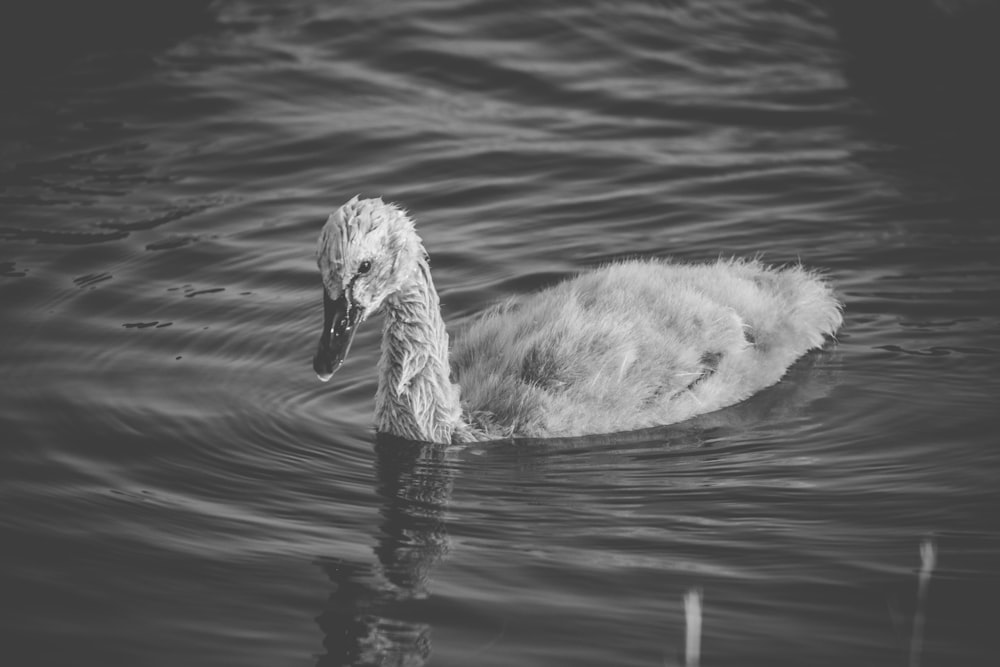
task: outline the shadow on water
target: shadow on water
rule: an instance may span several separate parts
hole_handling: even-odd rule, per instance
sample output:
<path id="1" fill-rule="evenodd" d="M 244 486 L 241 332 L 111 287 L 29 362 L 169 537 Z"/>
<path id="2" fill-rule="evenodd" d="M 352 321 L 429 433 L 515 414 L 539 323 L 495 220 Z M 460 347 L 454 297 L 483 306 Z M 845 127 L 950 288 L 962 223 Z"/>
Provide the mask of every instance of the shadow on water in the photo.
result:
<path id="1" fill-rule="evenodd" d="M 208 29 L 217 24 L 215 13 L 210 0 L 95 0 L 88 2 L 75 2 L 71 0 L 13 0 L 0 5 L 0 85 L 17 87 L 36 83 L 38 77 L 58 73 L 81 58 L 127 52 L 135 54 L 148 53 L 167 47 L 189 36 Z"/>
<path id="2" fill-rule="evenodd" d="M 833 22 L 840 38 L 844 73 L 854 92 L 876 111 L 873 129 L 877 135 L 906 149 L 901 159 L 911 162 L 951 165 L 966 184 L 986 186 L 979 194 L 990 200 L 990 210 L 995 210 L 998 201 L 992 184 L 1000 170 L 1000 128 L 995 121 L 1000 114 L 1000 41 L 996 37 L 1000 24 L 1000 3 L 987 0 L 839 0 L 829 3 Z"/>
<path id="3" fill-rule="evenodd" d="M 322 667 L 349 665 L 422 665 L 431 655 L 431 626 L 420 620 L 419 602 L 427 598 L 431 570 L 450 550 L 444 514 L 453 486 L 453 471 L 448 463 L 449 451 L 443 446 L 408 442 L 381 435 L 376 445 L 377 490 L 382 500 L 380 535 L 373 549 L 377 562 L 375 566 L 334 558 L 322 560 L 320 564 L 334 586 L 326 607 L 316 620 L 325 636 L 326 655 L 320 657 L 317 664 Z"/>
<path id="4" fill-rule="evenodd" d="M 997 97 L 1000 87 L 996 74 L 1000 63 L 1000 44 L 996 39 L 996 30 L 1000 23 L 1000 5 L 988 0 L 841 0 L 830 4 L 833 18 L 846 56 L 846 73 L 853 86 L 888 110 L 912 117 L 963 119 L 974 122 L 979 130 L 993 125 L 994 113 L 1000 104 Z M 955 126 L 956 131 L 968 130 L 968 126 Z"/>

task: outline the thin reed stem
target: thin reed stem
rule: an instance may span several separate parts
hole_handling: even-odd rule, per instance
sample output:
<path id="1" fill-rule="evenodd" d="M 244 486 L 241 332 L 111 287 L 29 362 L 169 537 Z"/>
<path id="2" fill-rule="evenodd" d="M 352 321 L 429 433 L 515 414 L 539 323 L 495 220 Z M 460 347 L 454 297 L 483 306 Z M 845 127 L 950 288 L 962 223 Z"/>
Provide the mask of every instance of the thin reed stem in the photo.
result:
<path id="1" fill-rule="evenodd" d="M 698 667 L 700 660 L 701 630 L 702 624 L 702 596 L 700 588 L 692 588 L 685 594 L 684 599 L 686 627 L 685 660 L 686 667 Z"/>
<path id="2" fill-rule="evenodd" d="M 930 538 L 925 538 L 920 547 L 922 565 L 918 578 L 918 587 L 917 602 L 914 616 L 910 650 L 910 667 L 919 667 L 922 649 L 925 620 L 925 607 L 927 592 L 931 575 L 936 563 L 936 547 L 934 541 Z"/>

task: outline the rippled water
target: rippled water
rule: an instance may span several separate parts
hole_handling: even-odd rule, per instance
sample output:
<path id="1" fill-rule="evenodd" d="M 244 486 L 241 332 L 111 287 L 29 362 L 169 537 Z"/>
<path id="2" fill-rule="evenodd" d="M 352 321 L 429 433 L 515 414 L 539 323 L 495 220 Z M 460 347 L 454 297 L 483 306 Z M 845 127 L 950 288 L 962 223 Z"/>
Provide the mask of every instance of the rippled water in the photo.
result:
<path id="1" fill-rule="evenodd" d="M 705 606 L 702 665 L 908 665 L 922 539 L 933 537 L 938 557 L 924 606 L 922 665 L 994 664 L 1000 579 L 998 397 L 1000 382 L 1000 252 L 997 134 L 986 105 L 997 73 L 981 28 L 997 17 L 990 3 L 906 3 L 781 1 L 501 3 L 488 0 L 336 3 L 230 1 L 168 5 L 116 25 L 124 4 L 106 3 L 108 15 L 33 16 L 7 51 L 0 119 L 0 441 L 0 628 L 5 664 L 34 665 L 670 665 L 683 663 L 685 591 L 701 588 Z M 312 247 L 330 209 L 358 192 L 398 201 L 411 211 L 430 251 L 448 322 L 457 324 L 499 298 L 536 289 L 611 258 L 648 255 L 698 260 L 736 253 L 824 269 L 847 307 L 838 341 L 795 365 L 782 383 L 729 410 L 629 437 L 442 450 L 376 439 L 371 427 L 379 324 L 362 329 L 346 366 L 325 386 L 309 368 L 321 321 L 321 297 Z"/>

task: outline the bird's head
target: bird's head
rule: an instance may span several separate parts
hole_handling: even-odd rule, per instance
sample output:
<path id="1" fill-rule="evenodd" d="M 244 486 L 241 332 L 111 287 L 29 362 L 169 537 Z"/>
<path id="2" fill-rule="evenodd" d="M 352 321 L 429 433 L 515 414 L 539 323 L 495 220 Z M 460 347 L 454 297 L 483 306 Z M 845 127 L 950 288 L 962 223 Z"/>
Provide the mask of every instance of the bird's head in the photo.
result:
<path id="1" fill-rule="evenodd" d="M 319 345 L 312 365 L 320 380 L 327 381 L 344 361 L 358 326 L 404 286 L 424 254 L 422 245 L 406 212 L 396 206 L 377 199 L 361 199 L 357 195 L 329 216 L 320 234 L 317 252 L 317 261 L 323 285 L 324 323 Z"/>

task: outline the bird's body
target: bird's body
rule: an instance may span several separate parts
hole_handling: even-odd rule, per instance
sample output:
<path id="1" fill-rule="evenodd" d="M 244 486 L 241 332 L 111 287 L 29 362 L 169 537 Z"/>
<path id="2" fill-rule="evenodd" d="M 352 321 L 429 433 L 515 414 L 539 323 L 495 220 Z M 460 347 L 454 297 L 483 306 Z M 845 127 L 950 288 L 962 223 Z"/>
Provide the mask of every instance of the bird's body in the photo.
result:
<path id="1" fill-rule="evenodd" d="M 673 423 L 731 405 L 778 381 L 793 361 L 834 333 L 841 323 L 840 307 L 827 284 L 800 266 L 773 268 L 754 260 L 724 260 L 703 264 L 679 264 L 657 260 L 633 260 L 607 265 L 541 291 L 497 305 L 458 334 L 451 350 L 425 253 L 409 219 L 400 209 L 380 201 L 353 199 L 331 217 L 321 237 L 319 256 L 328 307 L 327 323 L 313 367 L 326 380 L 342 361 L 356 325 L 378 307 L 386 312 L 376 405 L 376 429 L 407 439 L 440 442 L 559 437 L 617 432 Z"/>

